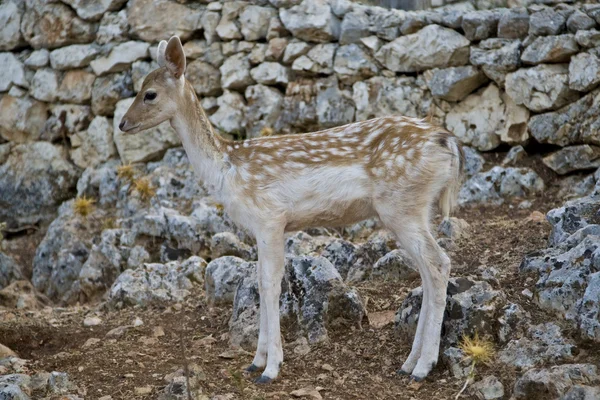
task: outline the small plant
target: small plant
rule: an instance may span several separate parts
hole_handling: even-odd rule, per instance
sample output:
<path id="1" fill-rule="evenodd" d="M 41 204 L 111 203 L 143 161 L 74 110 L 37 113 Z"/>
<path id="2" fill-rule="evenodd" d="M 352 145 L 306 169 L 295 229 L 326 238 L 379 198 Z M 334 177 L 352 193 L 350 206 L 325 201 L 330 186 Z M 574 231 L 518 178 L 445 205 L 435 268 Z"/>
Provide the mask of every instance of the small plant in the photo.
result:
<path id="1" fill-rule="evenodd" d="M 264 127 L 260 130 L 259 135 L 261 137 L 273 136 L 274 132 L 273 128 L 269 127 Z"/>
<path id="2" fill-rule="evenodd" d="M 240 393 L 243 393 L 245 388 L 245 381 L 242 372 L 233 368 L 229 368 L 228 371 L 229 374 L 233 383 L 237 388 Z"/>
<path id="3" fill-rule="evenodd" d="M 224 206 L 221 204 L 216 202 L 215 207 L 219 216 L 222 216 L 224 212 Z"/>
<path id="4" fill-rule="evenodd" d="M 476 334 L 471 338 L 464 336 L 463 337 L 459 346 L 465 355 L 465 359 L 471 359 L 471 365 L 470 370 L 464 385 L 455 398 L 457 400 L 466 389 L 468 385 L 474 381 L 475 377 L 475 365 L 478 363 L 488 364 L 494 356 L 495 352 L 492 343 L 483 339 L 480 339 L 478 333 L 474 333 Z"/>
<path id="5" fill-rule="evenodd" d="M 84 196 L 76 198 L 73 204 L 73 211 L 78 215 L 82 217 L 87 217 L 93 212 L 95 200 L 87 198 L 84 194 Z"/>
<path id="6" fill-rule="evenodd" d="M 134 184 L 135 189 L 139 194 L 143 201 L 147 201 L 155 195 L 155 190 L 152 186 L 150 182 L 147 178 L 140 178 L 135 181 Z"/>
<path id="7" fill-rule="evenodd" d="M 114 229 L 118 228 L 118 226 L 114 217 L 107 217 L 102 220 L 102 228 L 103 232 L 105 230 Z"/>
<path id="8" fill-rule="evenodd" d="M 122 165 L 117 168 L 117 173 L 118 177 L 122 180 L 125 180 L 131 182 L 133 179 L 135 175 L 135 171 L 132 165 L 130 164 L 124 164 L 126 165 Z"/>
<path id="9" fill-rule="evenodd" d="M 3 232 L 7 227 L 7 224 L 5 222 L 1 222 L 0 225 L 0 249 L 2 249 L 2 243 L 4 239 Z"/>

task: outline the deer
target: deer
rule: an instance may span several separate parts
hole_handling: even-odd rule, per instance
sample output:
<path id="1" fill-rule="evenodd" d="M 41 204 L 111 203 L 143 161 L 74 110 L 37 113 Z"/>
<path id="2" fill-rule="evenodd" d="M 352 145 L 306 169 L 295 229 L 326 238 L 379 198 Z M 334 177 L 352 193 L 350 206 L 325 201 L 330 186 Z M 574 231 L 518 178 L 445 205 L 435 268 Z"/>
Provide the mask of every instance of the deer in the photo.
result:
<path id="1" fill-rule="evenodd" d="M 261 384 L 269 383 L 278 377 L 283 360 L 279 305 L 284 267 L 284 233 L 314 227 L 340 227 L 370 218 L 378 218 L 385 227 L 394 233 L 400 245 L 415 262 L 422 280 L 423 298 L 415 336 L 410 353 L 398 372 L 418 381 L 424 380 L 438 361 L 442 323 L 451 264 L 450 259 L 435 240 L 430 230 L 430 215 L 437 201 L 445 222 L 455 206 L 462 176 L 464 158 L 460 144 L 453 134 L 424 120 L 400 116 L 380 117 L 311 133 L 267 136 L 239 141 L 228 140 L 215 132 L 190 82 L 185 77 L 186 59 L 180 38 L 175 35 L 167 41 L 160 41 L 157 50 L 158 68 L 146 75 L 140 90 L 118 126 L 124 134 L 136 134 L 168 120 L 179 136 L 192 168 L 213 198 L 220 203 L 233 222 L 255 237 L 258 255 L 257 272 L 259 295 L 259 332 L 256 352 L 252 362 L 246 369 L 249 373 L 263 372 L 254 382 Z"/>

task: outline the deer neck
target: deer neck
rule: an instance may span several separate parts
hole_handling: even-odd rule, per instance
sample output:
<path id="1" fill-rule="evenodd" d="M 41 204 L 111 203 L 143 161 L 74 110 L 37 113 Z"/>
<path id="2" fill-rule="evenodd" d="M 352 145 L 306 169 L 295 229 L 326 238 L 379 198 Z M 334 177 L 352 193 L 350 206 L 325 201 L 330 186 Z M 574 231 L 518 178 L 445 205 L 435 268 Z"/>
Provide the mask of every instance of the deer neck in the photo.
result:
<path id="1" fill-rule="evenodd" d="M 227 145 L 225 140 L 215 133 L 190 83 L 185 81 L 183 100 L 179 103 L 179 111 L 170 121 L 180 138 L 189 160 L 194 170 L 199 176 L 207 190 L 214 195 L 218 195 L 223 188 L 224 176 L 229 164 L 227 160 L 228 156 L 223 151 Z"/>

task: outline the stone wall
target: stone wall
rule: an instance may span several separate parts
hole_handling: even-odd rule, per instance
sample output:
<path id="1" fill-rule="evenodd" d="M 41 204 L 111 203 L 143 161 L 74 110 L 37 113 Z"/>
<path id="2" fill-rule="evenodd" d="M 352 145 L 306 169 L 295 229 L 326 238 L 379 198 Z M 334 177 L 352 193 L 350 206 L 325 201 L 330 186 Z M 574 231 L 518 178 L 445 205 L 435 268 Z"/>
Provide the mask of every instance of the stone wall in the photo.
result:
<path id="1" fill-rule="evenodd" d="M 0 219 L 14 226 L 37 222 L 72 195 L 81 172 L 118 156 L 125 163 L 147 162 L 162 157 L 168 148 L 178 146 L 180 142 L 168 123 L 137 136 L 122 136 L 115 127 L 148 72 L 155 68 L 156 43 L 175 34 L 181 36 L 188 61 L 187 74 L 215 126 L 224 134 L 237 138 L 315 130 L 379 116 L 401 114 L 416 117 L 430 117 L 454 132 L 465 144 L 482 151 L 492 151 L 504 143 L 513 146 L 533 141 L 556 146 L 543 161 L 559 174 L 600 166 L 599 114 L 600 88 L 600 5 L 584 4 L 474 10 L 473 3 L 459 3 L 430 11 L 408 12 L 366 6 L 344 0 L 271 0 L 215 2 L 156 0 L 49 1 L 39 0 L 5 0 L 0 7 Z M 35 196 L 39 203 L 22 202 Z"/>

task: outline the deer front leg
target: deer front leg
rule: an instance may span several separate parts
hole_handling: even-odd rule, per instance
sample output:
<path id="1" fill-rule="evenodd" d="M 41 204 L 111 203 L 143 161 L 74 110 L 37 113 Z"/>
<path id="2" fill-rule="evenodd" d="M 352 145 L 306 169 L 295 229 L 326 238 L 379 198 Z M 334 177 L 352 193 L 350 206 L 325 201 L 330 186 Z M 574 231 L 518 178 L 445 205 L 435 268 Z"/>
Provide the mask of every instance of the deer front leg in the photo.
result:
<path id="1" fill-rule="evenodd" d="M 260 301 L 259 312 L 259 320 L 260 320 L 258 341 L 256 353 L 252 363 L 246 370 L 249 372 L 255 372 L 266 366 L 268 349 L 268 328 L 267 315 L 265 301 L 265 296 L 262 291 L 261 278 L 263 273 L 260 261 L 257 264 L 257 276 Z"/>
<path id="2" fill-rule="evenodd" d="M 263 235 L 257 235 L 257 242 L 259 262 L 261 266 L 261 272 L 259 280 L 261 303 L 260 313 L 262 322 L 262 315 L 266 313 L 267 349 L 267 360 L 266 367 L 262 375 L 256 382 L 259 383 L 268 383 L 275 379 L 278 375 L 280 367 L 283 361 L 283 353 L 280 329 L 280 324 L 279 305 L 281 290 L 281 285 L 284 269 L 284 247 L 283 228 L 278 229 L 271 229 Z"/>

